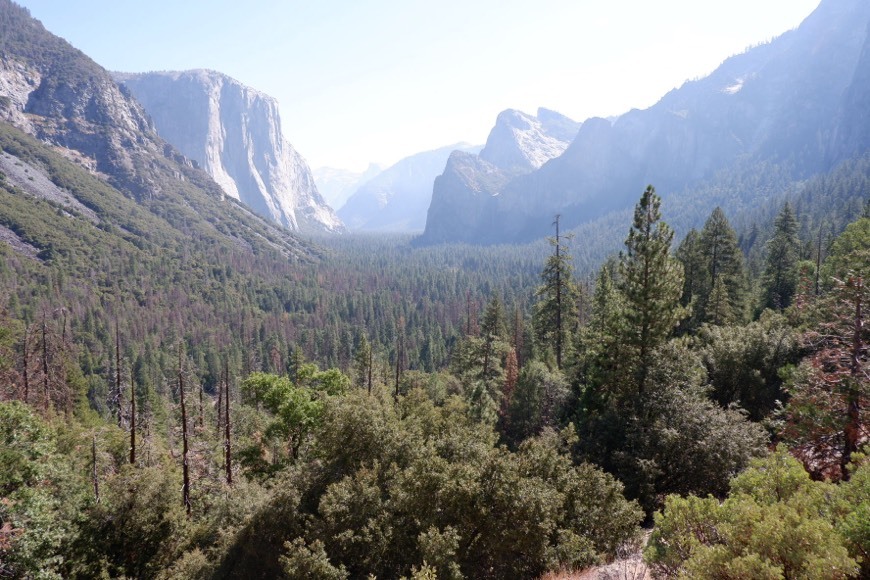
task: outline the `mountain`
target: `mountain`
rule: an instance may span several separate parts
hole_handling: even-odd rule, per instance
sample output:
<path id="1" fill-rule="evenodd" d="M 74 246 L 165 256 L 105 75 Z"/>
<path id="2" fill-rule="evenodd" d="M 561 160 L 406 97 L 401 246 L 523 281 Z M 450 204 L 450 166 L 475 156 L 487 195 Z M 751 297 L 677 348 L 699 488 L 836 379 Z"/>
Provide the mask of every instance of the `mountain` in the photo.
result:
<path id="1" fill-rule="evenodd" d="M 259 214 L 294 231 L 313 232 L 334 232 L 342 229 L 341 223 L 319 193 L 308 165 L 301 156 L 283 137 L 277 101 L 221 73 L 204 70 L 179 72 L 156 72 L 140 74 L 115 73 L 115 79 L 124 85 L 143 106 L 155 123 L 158 133 L 186 156 L 195 161 L 233 198 L 239 200 Z"/>
<path id="2" fill-rule="evenodd" d="M 469 241 L 486 243 L 503 240 L 502 227 L 490 211 L 491 197 L 497 196 L 514 178 L 535 171 L 564 152 L 580 128 L 580 124 L 556 112 L 539 107 L 536 117 L 510 108 L 500 113 L 484 147 L 478 155 L 459 154 L 451 155 L 441 175 L 435 180 L 424 233 L 418 240 L 423 243 L 435 243 L 455 241 Z"/>
<path id="3" fill-rule="evenodd" d="M 579 130 L 580 124 L 554 111 L 539 108 L 537 116 L 532 116 L 519 111 L 510 109 L 500 113 L 483 149 L 480 154 L 481 159 L 506 171 L 518 173 L 526 173 L 539 168 L 548 161 L 562 154 Z"/>
<path id="4" fill-rule="evenodd" d="M 422 152 L 403 159 L 362 184 L 358 188 L 337 213 L 349 228 L 357 230 L 403 232 L 422 231 L 425 224 L 426 215 L 431 199 L 433 181 L 443 170 L 448 158 L 453 151 L 476 152 L 481 148 L 461 143 L 430 151 Z"/>
<path id="5" fill-rule="evenodd" d="M 741 164 L 773 164 L 786 170 L 793 183 L 830 170 L 837 161 L 866 149 L 868 115 L 867 50 L 870 4 L 863 0 L 826 0 L 796 29 L 729 59 L 708 77 L 688 82 L 664 96 L 658 103 L 646 110 L 632 110 L 614 121 L 591 119 L 585 121 L 566 151 L 533 172 L 511 177 L 506 184 L 497 180 L 498 189 L 474 190 L 471 196 L 436 186 L 422 242 L 461 241 L 485 243 L 533 239 L 548 234 L 553 214 L 561 213 L 563 225 L 570 228 L 630 207 L 649 183 L 677 202 L 694 188 L 713 183 L 719 174 Z M 457 220 L 466 220 L 469 215 L 486 216 L 481 222 L 469 223 L 457 239 L 451 236 Z M 712 207 L 694 208 L 708 214 Z"/>
<path id="6" fill-rule="evenodd" d="M 33 247 L 44 257 L 68 255 L 82 259 L 97 252 L 122 254 L 133 251 L 132 260 L 143 261 L 159 247 L 171 255 L 169 247 L 190 255 L 194 247 L 249 252 L 292 260 L 308 258 L 315 250 L 276 225 L 269 224 L 233 199 L 228 198 L 212 178 L 160 137 L 142 106 L 104 69 L 62 39 L 50 33 L 23 8 L 8 0 L 0 0 L 0 131 L 7 167 L 28 169 L 25 178 L 13 171 L 4 171 L 7 199 L 0 207 L 0 221 L 13 248 Z M 84 239 L 103 239 L 99 245 L 81 244 Z M 57 224 L 55 211 L 69 219 Z"/>
<path id="7" fill-rule="evenodd" d="M 373 178 L 384 169 L 380 165 L 371 163 L 364 172 L 354 172 L 349 170 L 327 167 L 316 168 L 312 173 L 319 192 L 332 208 L 341 208 L 361 184 Z"/>

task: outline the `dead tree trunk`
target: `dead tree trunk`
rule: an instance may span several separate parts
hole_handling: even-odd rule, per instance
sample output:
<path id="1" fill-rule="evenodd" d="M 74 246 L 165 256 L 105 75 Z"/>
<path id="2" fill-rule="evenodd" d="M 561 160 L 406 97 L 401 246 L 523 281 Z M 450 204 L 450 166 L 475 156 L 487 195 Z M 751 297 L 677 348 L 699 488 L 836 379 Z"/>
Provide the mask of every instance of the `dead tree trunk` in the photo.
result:
<path id="1" fill-rule="evenodd" d="M 48 344 L 47 335 L 48 333 L 45 309 L 42 313 L 41 334 L 42 366 L 43 376 L 43 394 L 44 398 L 43 405 L 44 411 L 47 413 L 49 409 L 51 396 L 50 393 L 48 351 Z"/>
<path id="2" fill-rule="evenodd" d="M 130 398 L 131 404 L 130 427 L 130 451 L 129 460 L 131 465 L 135 465 L 136 461 L 136 395 L 133 374 L 131 371 L 130 382 Z"/>
<path id="3" fill-rule="evenodd" d="M 97 464 L 96 441 L 96 433 L 92 437 L 92 480 L 95 497 L 95 502 L 100 503 L 99 484 Z"/>
<path id="4" fill-rule="evenodd" d="M 117 412 L 117 424 L 120 429 L 124 425 L 122 420 L 123 416 L 121 405 L 121 375 L 120 352 L 120 347 L 119 324 L 117 318 L 115 320 L 115 360 L 116 367 L 115 380 L 115 389 L 113 395 L 113 404 L 115 405 Z"/>
<path id="5" fill-rule="evenodd" d="M 224 369 L 225 387 L 226 391 L 224 399 L 225 405 L 225 444 L 225 459 L 226 479 L 227 485 L 232 485 L 232 470 L 231 435 L 230 402 L 230 388 L 228 366 L 228 362 L 225 358 L 224 365 Z"/>
<path id="6" fill-rule="evenodd" d="M 26 325 L 22 347 L 22 354 L 23 360 L 22 364 L 23 386 L 23 401 L 25 404 L 29 404 L 30 379 L 29 372 L 29 365 L 30 365 L 28 349 L 30 337 L 30 329 Z"/>
<path id="7" fill-rule="evenodd" d="M 188 517 L 190 517 L 192 509 L 190 498 L 190 485 L 188 455 L 189 450 L 188 445 L 187 415 L 186 408 L 181 347 L 179 347 L 178 381 L 180 397 L 180 405 L 182 425 L 182 439 L 183 445 L 182 456 L 183 478 L 183 503 Z"/>

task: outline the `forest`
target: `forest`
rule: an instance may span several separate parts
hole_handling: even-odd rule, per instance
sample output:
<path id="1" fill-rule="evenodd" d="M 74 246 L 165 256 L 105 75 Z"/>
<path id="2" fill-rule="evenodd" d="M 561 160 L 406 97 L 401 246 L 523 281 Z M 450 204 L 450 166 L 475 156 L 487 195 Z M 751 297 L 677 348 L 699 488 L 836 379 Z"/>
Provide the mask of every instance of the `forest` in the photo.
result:
<path id="1" fill-rule="evenodd" d="M 271 246 L 216 244 L 202 234 L 194 217 L 183 217 L 191 235 L 155 229 L 146 211 L 19 134 L 0 133 L 4 150 L 52 172 L 53 180 L 83 197 L 89 190 L 100 227 L 86 230 L 59 203 L 32 199 L 0 177 L 0 223 L 39 250 L 34 258 L 0 246 L 0 578 L 530 578 L 602 564 L 643 544 L 646 566 L 659 578 L 856 578 L 870 575 L 870 461 L 861 451 L 870 436 L 865 412 L 870 398 L 866 272 L 870 259 L 870 203 L 859 180 L 864 161 L 849 163 L 785 201 L 778 199 L 737 232 L 719 207 L 678 241 L 662 214 L 667 209 L 651 185 L 639 198 L 621 248 L 601 265 L 572 257 L 585 243 L 555 219 L 549 245 L 415 248 L 408 237 L 347 237 Z"/>

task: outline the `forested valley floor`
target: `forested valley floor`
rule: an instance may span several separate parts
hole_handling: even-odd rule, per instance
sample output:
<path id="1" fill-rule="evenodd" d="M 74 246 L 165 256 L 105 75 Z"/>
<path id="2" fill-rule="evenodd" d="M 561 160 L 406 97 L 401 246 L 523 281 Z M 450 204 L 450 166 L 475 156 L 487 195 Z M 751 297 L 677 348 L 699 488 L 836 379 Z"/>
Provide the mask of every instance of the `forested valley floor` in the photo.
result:
<path id="1" fill-rule="evenodd" d="M 662 201 L 651 186 L 641 195 L 621 251 L 598 268 L 572 257 L 585 243 L 555 228 L 549 245 L 415 248 L 410 238 L 356 237 L 314 240 L 290 259 L 277 241 L 274 253 L 240 245 L 216 245 L 167 235 L 161 248 L 149 241 L 147 216 L 133 209 L 124 223 L 84 233 L 69 218 L 69 208 L 43 199 L 38 220 L 3 176 L 3 226 L 35 248 L 29 254 L 0 243 L 0 578 L 529 578 L 606 563 L 633 546 L 654 523 L 644 557 L 650 572 L 661 578 L 850 578 L 870 575 L 870 462 L 861 452 L 869 437 L 866 411 L 870 394 L 866 275 L 870 257 L 870 205 L 849 205 L 826 223 L 796 199 L 778 206 L 774 220 L 735 231 L 720 208 L 678 242 L 662 216 Z M 54 177 L 72 191 L 88 189 L 85 178 L 57 163 Z"/>

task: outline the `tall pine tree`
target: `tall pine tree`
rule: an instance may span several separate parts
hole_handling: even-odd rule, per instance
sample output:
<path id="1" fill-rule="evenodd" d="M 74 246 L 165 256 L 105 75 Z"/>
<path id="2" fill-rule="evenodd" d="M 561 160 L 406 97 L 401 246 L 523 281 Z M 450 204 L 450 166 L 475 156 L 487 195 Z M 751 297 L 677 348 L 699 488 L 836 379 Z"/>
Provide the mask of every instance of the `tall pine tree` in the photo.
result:
<path id="1" fill-rule="evenodd" d="M 556 215 L 554 223 L 556 235 L 547 239 L 555 251 L 547 260 L 541 275 L 542 284 L 536 291 L 538 301 L 535 316 L 535 329 L 538 340 L 544 345 L 551 348 L 555 356 L 557 368 L 562 369 L 564 350 L 577 323 L 577 302 L 580 294 L 573 278 L 572 258 L 566 249 L 566 242 L 571 238 L 560 234 L 560 216 Z"/>
<path id="2" fill-rule="evenodd" d="M 669 254 L 674 232 L 667 224 L 661 221 L 660 205 L 661 201 L 651 184 L 643 194 L 635 209 L 633 224 L 625 243 L 626 251 L 621 255 L 620 268 L 620 288 L 625 298 L 626 343 L 633 348 L 637 360 L 636 375 L 638 392 L 643 393 L 653 351 L 668 339 L 681 319 L 685 317 L 686 311 L 680 304 L 684 283 L 683 266 Z"/>
<path id="3" fill-rule="evenodd" d="M 796 291 L 798 280 L 797 266 L 800 255 L 800 241 L 798 237 L 798 222 L 790 205 L 786 203 L 776 219 L 774 236 L 767 242 L 767 256 L 763 280 L 763 306 L 777 310 L 781 310 L 789 306 Z"/>

